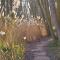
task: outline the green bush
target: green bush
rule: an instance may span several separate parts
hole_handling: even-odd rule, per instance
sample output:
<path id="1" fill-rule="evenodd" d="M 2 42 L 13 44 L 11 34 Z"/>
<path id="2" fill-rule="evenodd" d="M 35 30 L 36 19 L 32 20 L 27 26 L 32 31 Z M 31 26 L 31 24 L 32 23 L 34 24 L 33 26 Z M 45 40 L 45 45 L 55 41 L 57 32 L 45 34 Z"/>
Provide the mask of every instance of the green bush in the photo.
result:
<path id="1" fill-rule="evenodd" d="M 24 45 L 23 43 L 20 44 L 16 43 L 18 44 L 12 43 L 13 44 L 9 47 L 4 44 L 5 43 L 0 42 L 0 56 L 2 56 L 0 59 L 3 60 L 23 60 L 24 58 L 24 54 L 25 50 Z M 2 59 L 3 58 L 5 59 Z"/>

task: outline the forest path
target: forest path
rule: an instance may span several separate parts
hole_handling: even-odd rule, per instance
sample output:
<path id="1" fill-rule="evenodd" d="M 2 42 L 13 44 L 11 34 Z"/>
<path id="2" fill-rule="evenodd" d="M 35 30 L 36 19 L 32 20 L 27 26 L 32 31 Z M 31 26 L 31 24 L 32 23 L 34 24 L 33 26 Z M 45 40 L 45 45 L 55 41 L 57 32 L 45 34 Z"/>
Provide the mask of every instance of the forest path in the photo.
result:
<path id="1" fill-rule="evenodd" d="M 49 55 L 48 50 L 49 38 L 42 38 L 41 41 L 28 43 L 27 46 L 26 51 L 27 49 L 26 54 L 25 60 L 53 60 L 55 59 L 51 59 L 50 56 L 47 55 Z"/>

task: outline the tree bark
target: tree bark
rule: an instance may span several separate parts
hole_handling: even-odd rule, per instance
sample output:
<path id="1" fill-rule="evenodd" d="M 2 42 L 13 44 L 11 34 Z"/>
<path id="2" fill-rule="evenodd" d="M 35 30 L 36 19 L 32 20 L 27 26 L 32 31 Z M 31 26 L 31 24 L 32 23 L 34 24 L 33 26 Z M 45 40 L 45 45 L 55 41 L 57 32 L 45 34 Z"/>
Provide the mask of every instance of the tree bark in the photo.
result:
<path id="1" fill-rule="evenodd" d="M 59 26 L 60 24 L 60 0 L 56 0 L 57 6 L 57 15 Z"/>
<path id="2" fill-rule="evenodd" d="M 46 0 L 42 0 L 44 1 L 43 5 L 44 5 L 45 15 L 46 21 L 48 25 L 48 28 L 50 32 L 52 38 L 55 38 L 54 32 L 53 32 L 51 23 L 51 19 L 50 15 L 49 10 L 48 0 L 45 1 Z"/>
<path id="3" fill-rule="evenodd" d="M 60 30 L 57 22 L 57 18 L 55 6 L 55 1 L 53 0 L 48 0 L 49 5 L 50 9 L 51 20 L 52 26 L 55 26 L 57 33 L 56 37 L 57 35 L 59 40 L 60 38 Z"/>

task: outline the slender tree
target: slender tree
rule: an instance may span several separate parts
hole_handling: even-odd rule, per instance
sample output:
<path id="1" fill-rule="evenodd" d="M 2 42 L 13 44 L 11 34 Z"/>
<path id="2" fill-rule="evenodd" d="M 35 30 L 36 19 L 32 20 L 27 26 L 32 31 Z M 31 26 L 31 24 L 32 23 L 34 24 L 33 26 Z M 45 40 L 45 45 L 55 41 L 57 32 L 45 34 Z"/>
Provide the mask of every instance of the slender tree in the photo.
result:
<path id="1" fill-rule="evenodd" d="M 5 16 L 5 0 L 1 0 L 1 16 L 3 12 Z"/>
<path id="2" fill-rule="evenodd" d="M 13 0 L 10 0 L 10 11 L 12 12 Z"/>
<path id="3" fill-rule="evenodd" d="M 60 0 L 56 0 L 57 6 L 57 12 L 58 22 L 60 26 Z"/>
<path id="4" fill-rule="evenodd" d="M 57 21 L 57 18 L 55 6 L 55 1 L 53 0 L 48 0 L 49 5 L 50 9 L 50 13 L 52 26 L 55 26 L 57 32 L 56 35 L 56 37 L 57 35 L 60 40 L 60 32 Z"/>
<path id="5" fill-rule="evenodd" d="M 52 27 L 51 23 L 51 19 L 49 9 L 48 0 L 42 0 L 43 9 L 45 18 L 46 20 L 47 25 L 48 23 L 48 27 L 50 31 L 51 37 L 55 38 L 55 37 Z"/>

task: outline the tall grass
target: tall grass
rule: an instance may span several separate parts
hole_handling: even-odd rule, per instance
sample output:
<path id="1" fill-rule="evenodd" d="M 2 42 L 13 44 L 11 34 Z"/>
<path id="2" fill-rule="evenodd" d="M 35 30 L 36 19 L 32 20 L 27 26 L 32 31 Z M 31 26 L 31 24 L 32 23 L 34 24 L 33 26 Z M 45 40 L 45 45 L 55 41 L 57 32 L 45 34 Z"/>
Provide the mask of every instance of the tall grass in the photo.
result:
<path id="1" fill-rule="evenodd" d="M 0 20 L 0 31 L 6 32 L 5 33 L 5 35 L 0 35 L 0 60 L 23 60 L 24 59 L 24 55 L 26 48 L 25 50 L 26 41 L 30 41 L 28 42 L 33 41 L 35 41 L 39 39 L 40 39 L 41 35 L 42 36 L 44 37 L 48 35 L 47 29 L 45 24 L 43 20 L 35 19 L 35 18 L 28 21 L 28 20 L 21 18 L 17 18 L 5 17 L 1 17 Z"/>
<path id="2" fill-rule="evenodd" d="M 0 60 L 23 60 L 24 58 L 25 46 L 24 48 L 25 44 L 24 41 L 19 38 L 17 37 L 19 36 L 14 35 L 17 33 L 18 29 L 17 29 L 16 33 L 14 29 L 18 28 L 16 27 L 16 23 L 13 22 L 16 20 L 9 17 L 1 17 L 0 20 L 1 25 L 0 26 L 1 27 L 0 30 L 0 31 L 4 31 L 5 33 L 5 35 L 0 35 Z M 19 34 L 18 33 L 18 35 L 19 35 Z M 15 37 L 14 38 L 14 36 L 15 36 Z M 15 40 L 15 38 L 16 38 L 16 39 Z"/>
<path id="3" fill-rule="evenodd" d="M 20 19 L 19 20 L 20 22 L 18 23 L 18 21 L 17 21 L 17 28 L 14 29 L 16 34 L 14 35 L 19 36 L 20 39 L 24 39 L 24 37 L 26 37 L 26 41 L 35 41 L 40 39 L 40 37 L 45 37 L 48 36 L 48 31 L 47 30 L 46 24 L 44 23 L 44 21 L 38 19 L 32 19 L 28 21 L 28 20 L 25 19 L 22 19 L 21 22 Z M 18 25 L 18 24 L 20 24 Z M 18 29 L 18 30 L 17 30 Z M 16 32 L 17 32 L 17 33 Z"/>

